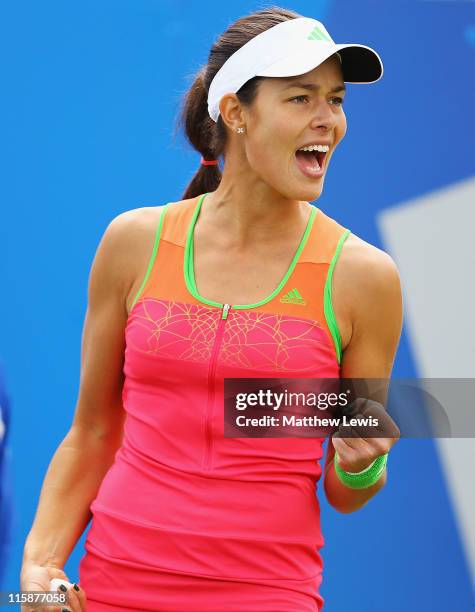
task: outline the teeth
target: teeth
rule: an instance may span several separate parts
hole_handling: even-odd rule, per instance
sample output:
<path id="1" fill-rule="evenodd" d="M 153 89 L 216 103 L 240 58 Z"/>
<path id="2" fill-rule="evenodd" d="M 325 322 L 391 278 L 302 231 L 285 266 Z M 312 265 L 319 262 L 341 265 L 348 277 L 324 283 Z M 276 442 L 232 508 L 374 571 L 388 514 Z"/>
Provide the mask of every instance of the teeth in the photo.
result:
<path id="1" fill-rule="evenodd" d="M 299 149 L 299 151 L 314 151 L 325 152 L 325 153 L 329 151 L 329 147 L 330 146 L 326 145 L 315 144 L 315 145 L 306 146 Z"/>

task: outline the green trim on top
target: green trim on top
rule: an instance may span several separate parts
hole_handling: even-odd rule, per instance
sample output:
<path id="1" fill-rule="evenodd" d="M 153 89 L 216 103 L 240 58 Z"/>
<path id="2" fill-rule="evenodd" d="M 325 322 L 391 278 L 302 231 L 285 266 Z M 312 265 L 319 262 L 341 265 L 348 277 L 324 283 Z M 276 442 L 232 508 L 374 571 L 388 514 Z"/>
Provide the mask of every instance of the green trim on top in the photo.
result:
<path id="1" fill-rule="evenodd" d="M 195 281 L 193 256 L 194 250 L 193 233 L 197 218 L 204 198 L 208 193 L 201 195 L 195 209 L 188 231 L 185 248 L 184 265 L 184 275 L 187 288 L 196 299 L 206 304 L 222 308 L 225 304 L 204 298 L 198 293 Z M 234 309 L 248 309 L 258 307 L 272 300 L 283 288 L 292 273 L 306 243 L 310 232 L 318 209 L 312 206 L 312 210 L 308 220 L 306 228 L 290 265 L 285 275 L 275 290 L 268 296 L 262 300 L 252 304 L 230 305 Z"/>
<path id="2" fill-rule="evenodd" d="M 140 295 L 145 287 L 151 273 L 156 256 L 160 239 L 163 223 L 163 221 L 168 204 L 166 204 L 161 212 L 159 222 L 156 231 L 154 244 L 151 256 L 145 276 L 132 304 L 131 308 L 134 307 Z"/>
<path id="3" fill-rule="evenodd" d="M 223 304 L 203 298 L 199 295 L 196 286 L 194 276 L 193 245 L 193 232 L 196 221 L 198 215 L 203 201 L 205 197 L 209 192 L 208 192 L 201 195 L 196 206 L 189 226 L 185 245 L 184 262 L 184 269 L 185 283 L 189 291 L 196 299 L 209 305 L 211 305 L 222 308 Z"/>
<path id="4" fill-rule="evenodd" d="M 324 312 L 327 324 L 332 335 L 337 356 L 338 363 L 340 364 L 341 360 L 341 338 L 337 323 L 332 304 L 332 291 L 331 287 L 333 271 L 335 265 L 344 242 L 351 232 L 350 230 L 346 230 L 340 238 L 329 267 L 324 289 Z"/>

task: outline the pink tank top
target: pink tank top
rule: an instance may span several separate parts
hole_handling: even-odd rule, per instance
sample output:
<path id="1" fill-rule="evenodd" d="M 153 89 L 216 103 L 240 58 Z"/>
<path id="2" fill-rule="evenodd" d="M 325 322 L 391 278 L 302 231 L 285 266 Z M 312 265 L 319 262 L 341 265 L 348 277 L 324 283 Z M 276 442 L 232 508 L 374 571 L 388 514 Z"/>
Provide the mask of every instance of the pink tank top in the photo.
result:
<path id="1" fill-rule="evenodd" d="M 303 591 L 316 594 L 321 580 L 322 561 L 318 551 L 323 544 L 316 485 L 321 475 L 322 438 L 223 438 L 223 378 L 254 377 L 340 377 L 341 341 L 331 304 L 331 276 L 341 246 L 350 232 L 314 206 L 292 264 L 274 292 L 259 303 L 244 305 L 226 304 L 210 301 L 199 295 L 194 280 L 193 257 L 193 230 L 205 195 L 163 206 L 149 265 L 127 321 L 123 397 L 126 414 L 123 442 L 90 510 L 101 515 L 101 520 L 120 520 L 120 547 L 128 561 L 181 573 L 193 573 L 256 581 L 293 580 Z M 94 542 L 105 551 L 110 542 Z"/>

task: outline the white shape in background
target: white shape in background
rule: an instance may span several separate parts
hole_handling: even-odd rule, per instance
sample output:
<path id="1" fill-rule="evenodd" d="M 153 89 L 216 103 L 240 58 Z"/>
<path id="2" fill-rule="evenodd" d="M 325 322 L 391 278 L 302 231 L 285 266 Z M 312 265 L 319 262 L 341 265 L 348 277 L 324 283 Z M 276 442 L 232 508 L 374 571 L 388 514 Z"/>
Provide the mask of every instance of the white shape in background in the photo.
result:
<path id="1" fill-rule="evenodd" d="M 475 257 L 474 250 L 475 206 L 475 178 L 471 178 L 381 212 L 378 216 L 378 225 L 383 237 L 384 247 L 391 255 L 399 268 L 403 287 L 405 322 L 420 378 L 475 378 Z M 468 562 L 475 582 L 475 488 L 472 483 L 475 472 L 475 442 L 469 438 L 449 439 L 441 438 L 435 440 Z"/>
<path id="2" fill-rule="evenodd" d="M 5 425 L 3 420 L 2 409 L 1 404 L 0 407 L 0 444 L 5 434 Z"/>

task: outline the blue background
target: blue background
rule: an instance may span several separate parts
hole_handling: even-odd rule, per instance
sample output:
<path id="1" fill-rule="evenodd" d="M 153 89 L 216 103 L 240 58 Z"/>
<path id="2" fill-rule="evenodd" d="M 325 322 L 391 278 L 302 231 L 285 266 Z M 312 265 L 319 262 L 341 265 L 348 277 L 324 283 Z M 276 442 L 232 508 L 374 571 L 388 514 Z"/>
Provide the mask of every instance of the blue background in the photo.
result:
<path id="1" fill-rule="evenodd" d="M 2 589 L 17 591 L 23 544 L 33 519 L 43 477 L 54 452 L 70 426 L 78 391 L 81 331 L 86 308 L 88 272 L 101 235 L 112 218 L 125 210 L 179 199 L 199 163 L 199 155 L 173 134 L 180 98 L 191 82 L 191 75 L 205 62 L 213 40 L 235 19 L 264 5 L 250 1 L 208 2 L 193 0 L 83 0 L 79 3 L 25 0 L 0 4 L 0 50 L 3 93 L 0 100 L 2 128 L 0 238 L 4 295 L 0 303 L 0 352 L 4 360 L 11 399 L 15 517 L 11 557 Z M 345 103 L 349 132 L 335 153 L 318 206 L 360 237 L 382 248 L 375 218 L 380 210 L 475 174 L 473 156 L 475 92 L 472 73 L 475 60 L 475 3 L 469 2 L 299 1 L 281 5 L 323 21 L 336 42 L 357 42 L 376 47 L 385 64 L 384 79 L 371 86 L 350 85 Z M 355 514 L 341 515 L 330 508 L 320 490 L 325 539 L 323 592 L 326 612 L 468 611 L 473 609 L 473 593 L 462 541 L 432 440 L 401 440 L 390 455 L 387 487 L 364 508 Z M 404 332 L 393 371 L 394 376 L 411 376 L 418 373 Z M 83 536 L 65 568 L 71 580 L 77 579 L 77 564 L 83 553 Z"/>

